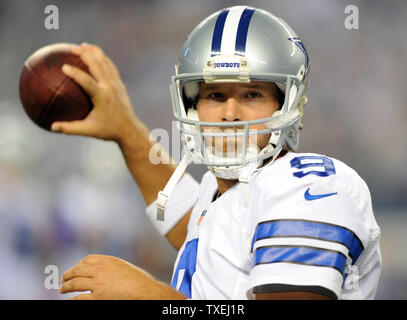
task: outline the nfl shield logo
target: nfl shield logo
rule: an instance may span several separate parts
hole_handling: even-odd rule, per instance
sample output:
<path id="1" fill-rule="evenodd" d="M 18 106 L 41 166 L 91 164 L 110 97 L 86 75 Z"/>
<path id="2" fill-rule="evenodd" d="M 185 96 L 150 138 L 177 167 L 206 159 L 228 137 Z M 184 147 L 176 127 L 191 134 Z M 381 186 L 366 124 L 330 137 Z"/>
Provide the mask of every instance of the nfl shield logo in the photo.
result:
<path id="1" fill-rule="evenodd" d="M 203 210 L 199 219 L 197 223 L 197 225 L 201 225 L 200 224 L 204 217 L 207 212 L 207 210 Z"/>

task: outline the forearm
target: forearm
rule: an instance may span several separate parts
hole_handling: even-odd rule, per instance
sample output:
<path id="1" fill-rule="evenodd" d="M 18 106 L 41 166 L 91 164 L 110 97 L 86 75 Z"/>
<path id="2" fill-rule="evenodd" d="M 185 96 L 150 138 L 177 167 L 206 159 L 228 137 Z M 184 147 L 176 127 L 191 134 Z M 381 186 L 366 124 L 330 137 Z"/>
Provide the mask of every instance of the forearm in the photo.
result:
<path id="1" fill-rule="evenodd" d="M 161 163 L 157 164 L 153 164 L 150 159 L 150 150 L 158 142 L 149 140 L 149 130 L 142 122 L 137 119 L 133 119 L 128 125 L 123 128 L 122 138 L 117 141 L 123 155 L 128 168 L 138 186 L 147 206 L 156 200 L 158 192 L 163 190 L 174 171 L 176 167 L 172 162 L 170 157 L 165 150 L 161 149 Z"/>
<path id="2" fill-rule="evenodd" d="M 157 142 L 153 141 L 149 141 L 149 131 L 146 126 L 137 119 L 122 129 L 127 131 L 122 134 L 123 138 L 117 142 L 122 152 L 129 170 L 138 186 L 147 206 L 156 200 L 157 195 L 159 191 L 163 190 L 167 182 L 175 170 L 175 165 L 171 164 L 159 164 L 155 165 L 150 161 L 149 156 L 151 148 Z M 185 239 L 187 232 L 187 227 L 191 211 L 190 209 L 169 232 L 165 236 L 171 245 L 177 250 L 179 250 Z M 171 157 L 162 149 L 161 159 L 164 158 L 166 163 L 171 163 Z"/>

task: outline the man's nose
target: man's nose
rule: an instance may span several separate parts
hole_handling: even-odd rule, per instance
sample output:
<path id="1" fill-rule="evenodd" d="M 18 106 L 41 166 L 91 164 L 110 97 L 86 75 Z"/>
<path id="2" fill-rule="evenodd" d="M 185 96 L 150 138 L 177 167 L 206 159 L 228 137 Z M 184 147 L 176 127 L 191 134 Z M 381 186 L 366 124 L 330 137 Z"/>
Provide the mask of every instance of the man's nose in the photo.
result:
<path id="1" fill-rule="evenodd" d="M 225 102 L 223 108 L 222 122 L 223 121 L 239 121 L 242 119 L 241 114 L 241 107 L 238 101 L 234 98 L 228 98 Z"/>

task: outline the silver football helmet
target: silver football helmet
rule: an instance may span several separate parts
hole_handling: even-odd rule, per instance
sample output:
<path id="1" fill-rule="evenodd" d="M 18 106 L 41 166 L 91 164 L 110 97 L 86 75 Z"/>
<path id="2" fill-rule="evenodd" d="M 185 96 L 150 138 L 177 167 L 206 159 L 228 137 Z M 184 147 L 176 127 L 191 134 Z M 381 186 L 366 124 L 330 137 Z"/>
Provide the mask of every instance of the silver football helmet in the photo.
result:
<path id="1" fill-rule="evenodd" d="M 237 179 L 245 165 L 259 167 L 264 159 L 276 156 L 280 149 L 284 149 L 296 151 L 298 144 L 298 133 L 306 98 L 309 64 L 307 52 L 301 40 L 286 22 L 264 10 L 243 6 L 236 6 L 216 12 L 201 22 L 189 35 L 182 48 L 176 68 L 176 75 L 172 77 L 171 88 L 173 111 L 180 129 L 185 152 L 189 153 L 194 162 L 206 163 L 211 171 L 217 176 L 227 179 Z M 274 113 L 272 117 L 248 121 L 218 122 L 200 122 L 195 107 L 201 80 L 207 83 L 223 82 L 242 83 L 253 81 L 263 81 L 274 82 L 286 96 L 279 112 Z M 205 143 L 205 139 L 228 137 L 242 137 L 243 147 L 231 157 L 219 155 Z M 248 143 L 249 135 L 271 134 L 269 144 L 262 150 L 256 150 L 255 146 Z M 254 131 L 249 128 L 255 124 L 264 124 L 268 129 Z M 237 127 L 245 128 L 234 133 L 223 129 Z M 223 128 L 219 130 L 201 130 L 209 127 Z"/>
<path id="2" fill-rule="evenodd" d="M 304 106 L 307 102 L 306 93 L 308 79 L 309 61 L 305 46 L 290 26 L 283 20 L 264 10 L 245 6 L 235 6 L 218 11 L 200 22 L 188 36 L 180 52 L 175 74 L 171 80 L 171 94 L 173 111 L 180 130 L 184 155 L 182 167 L 186 167 L 188 162 L 205 163 L 216 176 L 225 179 L 237 179 L 261 166 L 265 159 L 274 160 L 282 149 L 296 151 L 298 147 L 298 137 Z M 247 121 L 204 122 L 199 120 L 196 105 L 201 82 L 210 83 L 248 83 L 252 81 L 274 82 L 284 95 L 284 101 L 279 111 L 275 112 L 271 117 Z M 242 142 L 240 148 L 231 156 L 222 152 L 218 153 L 208 139 L 225 139 L 233 137 Z M 266 134 L 270 136 L 268 144 L 260 150 L 256 145 L 249 143 L 250 137 Z M 250 126 L 264 124 L 265 130 L 252 130 Z M 209 128 L 216 128 L 219 130 L 204 130 Z"/>

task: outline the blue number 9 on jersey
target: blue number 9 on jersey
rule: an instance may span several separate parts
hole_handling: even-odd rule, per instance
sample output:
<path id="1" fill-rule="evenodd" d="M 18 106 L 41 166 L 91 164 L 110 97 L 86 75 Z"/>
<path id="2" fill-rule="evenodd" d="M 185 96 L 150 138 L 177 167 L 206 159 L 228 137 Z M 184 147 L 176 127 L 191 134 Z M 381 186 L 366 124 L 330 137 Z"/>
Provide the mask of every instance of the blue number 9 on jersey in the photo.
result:
<path id="1" fill-rule="evenodd" d="M 311 167 L 319 167 L 323 170 L 299 171 L 292 173 L 296 177 L 301 178 L 305 176 L 310 174 L 314 174 L 318 176 L 323 177 L 336 174 L 334 165 L 333 160 L 327 157 L 323 156 L 300 156 L 292 159 L 290 162 L 291 167 L 299 169 L 303 169 Z"/>

